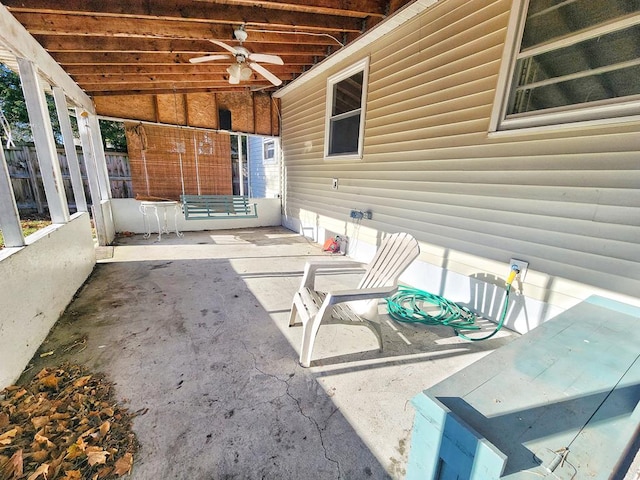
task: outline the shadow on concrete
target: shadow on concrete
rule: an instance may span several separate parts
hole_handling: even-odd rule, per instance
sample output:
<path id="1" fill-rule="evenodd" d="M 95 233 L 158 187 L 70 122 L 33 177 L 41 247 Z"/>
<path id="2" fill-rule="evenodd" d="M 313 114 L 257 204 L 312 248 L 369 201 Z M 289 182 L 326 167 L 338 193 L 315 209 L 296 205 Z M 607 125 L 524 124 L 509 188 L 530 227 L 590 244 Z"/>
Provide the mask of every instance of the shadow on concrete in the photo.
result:
<path id="1" fill-rule="evenodd" d="M 384 324 L 385 352 L 368 352 L 367 343 L 376 344 L 374 336 L 359 330 L 321 330 L 315 350 L 318 354 L 314 368 L 304 369 L 297 363 L 301 329 L 288 327 L 289 308 L 306 260 L 327 255 L 303 237 L 282 228 L 186 233 L 184 238 L 143 239 L 141 235 L 120 238 L 111 255 L 96 268 L 35 355 L 29 376 L 46 366 L 68 361 L 85 365 L 95 372 L 104 372 L 116 385 L 116 393 L 131 411 L 147 411 L 135 420 L 134 428 L 142 447 L 134 466 L 132 480 L 181 478 L 198 479 L 379 479 L 404 477 L 413 413 L 406 405 L 415 394 L 479 358 L 510 339 L 496 339 L 482 345 L 462 344 L 447 331 L 432 331 L 418 327 Z M 38 354 L 51 351 L 55 354 L 41 359 Z"/>

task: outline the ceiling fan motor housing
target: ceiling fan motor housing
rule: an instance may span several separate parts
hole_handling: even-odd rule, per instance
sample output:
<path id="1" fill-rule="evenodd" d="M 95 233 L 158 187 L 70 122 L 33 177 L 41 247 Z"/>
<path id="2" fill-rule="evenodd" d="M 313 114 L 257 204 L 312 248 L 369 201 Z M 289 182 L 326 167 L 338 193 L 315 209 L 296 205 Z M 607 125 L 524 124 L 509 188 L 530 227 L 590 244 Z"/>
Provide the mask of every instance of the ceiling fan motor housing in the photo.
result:
<path id="1" fill-rule="evenodd" d="M 237 84 L 242 80 L 249 80 L 252 76 L 252 71 L 255 71 L 274 85 L 279 86 L 283 81 L 258 62 L 263 62 L 278 65 L 284 65 L 282 58 L 276 55 L 269 54 L 253 53 L 242 46 L 242 42 L 247 39 L 247 34 L 242 25 L 239 29 L 234 30 L 234 34 L 240 45 L 236 47 L 227 44 L 221 41 L 212 39 L 210 41 L 233 55 L 236 62 L 226 69 L 229 74 L 229 83 L 233 84 Z M 213 54 L 205 56 L 193 58 L 189 60 L 192 63 L 198 63 L 229 58 L 229 55 Z"/>
<path id="2" fill-rule="evenodd" d="M 243 27 L 237 28 L 239 29 L 234 30 L 234 35 L 237 40 L 242 43 L 242 42 L 246 41 L 246 40 L 248 36 L 247 32 L 245 31 Z"/>

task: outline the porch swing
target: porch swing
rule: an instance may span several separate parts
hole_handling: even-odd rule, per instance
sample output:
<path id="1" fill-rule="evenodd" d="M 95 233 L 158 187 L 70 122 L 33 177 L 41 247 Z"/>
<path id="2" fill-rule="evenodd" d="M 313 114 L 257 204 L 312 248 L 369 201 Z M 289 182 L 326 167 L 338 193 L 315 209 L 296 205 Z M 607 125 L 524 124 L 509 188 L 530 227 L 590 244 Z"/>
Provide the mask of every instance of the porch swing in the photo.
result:
<path id="1" fill-rule="evenodd" d="M 201 194 L 200 188 L 198 154 L 197 142 L 194 133 L 194 153 L 198 194 L 186 194 L 185 192 L 182 159 L 182 153 L 178 147 L 180 166 L 182 193 L 180 197 L 183 208 L 183 212 L 186 220 L 209 219 L 257 218 L 257 207 L 256 203 L 249 203 L 249 197 L 242 195 L 205 195 Z M 183 141 L 180 145 L 184 145 Z"/>
<path id="2" fill-rule="evenodd" d="M 182 188 L 182 194 L 180 197 L 183 208 L 184 215 L 186 220 L 209 219 L 257 218 L 257 207 L 256 203 L 249 203 L 249 197 L 242 195 L 202 195 L 200 187 L 198 153 L 196 138 L 194 132 L 194 155 L 196 171 L 197 186 L 198 194 L 185 194 L 182 159 L 182 155 L 179 150 L 180 167 Z M 177 100 L 174 93 L 174 105 L 177 119 Z"/>
<path id="3" fill-rule="evenodd" d="M 180 196 L 181 209 L 186 220 L 213 219 L 257 218 L 257 204 L 249 202 L 249 198 L 243 195 L 202 194 L 198 150 L 198 141 L 194 132 L 193 142 L 196 189 L 197 193 L 187 195 L 185 185 L 185 168 L 183 162 L 183 156 L 186 152 L 187 141 L 183 139 L 183 129 L 179 127 L 179 137 L 172 143 L 171 153 L 177 154 L 179 164 Z M 151 195 L 151 184 L 146 153 L 148 148 L 148 140 L 144 125 L 141 123 L 130 130 L 139 145 L 135 145 L 140 151 L 141 164 L 144 177 L 145 194 L 137 194 L 136 199 L 146 202 L 175 202 L 175 198 L 171 199 Z"/>

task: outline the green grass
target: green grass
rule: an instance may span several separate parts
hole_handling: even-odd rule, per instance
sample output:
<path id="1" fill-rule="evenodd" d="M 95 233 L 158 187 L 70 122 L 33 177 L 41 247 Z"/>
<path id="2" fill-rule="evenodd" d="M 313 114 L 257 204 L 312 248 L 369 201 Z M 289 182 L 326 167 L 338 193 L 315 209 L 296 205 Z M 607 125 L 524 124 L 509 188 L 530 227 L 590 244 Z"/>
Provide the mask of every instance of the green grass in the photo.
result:
<path id="1" fill-rule="evenodd" d="M 25 237 L 51 224 L 51 220 L 41 220 L 25 219 L 20 221 L 21 223 L 23 234 Z M 4 248 L 4 240 L 1 229 L 0 232 L 0 248 Z"/>

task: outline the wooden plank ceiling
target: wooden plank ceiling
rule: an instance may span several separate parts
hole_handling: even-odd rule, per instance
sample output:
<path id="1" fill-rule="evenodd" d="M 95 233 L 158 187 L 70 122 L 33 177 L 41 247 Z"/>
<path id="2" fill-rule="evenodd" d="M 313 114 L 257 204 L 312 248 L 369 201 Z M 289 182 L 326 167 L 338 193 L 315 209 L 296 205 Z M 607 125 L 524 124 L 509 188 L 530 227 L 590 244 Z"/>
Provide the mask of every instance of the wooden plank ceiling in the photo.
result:
<path id="1" fill-rule="evenodd" d="M 233 58 L 197 64 L 190 63 L 189 59 L 200 56 L 229 53 L 209 40 L 218 40 L 234 47 L 241 45 L 234 38 L 233 30 L 244 24 L 248 37 L 242 46 L 254 53 L 278 55 L 283 59 L 284 65 L 261 64 L 286 84 L 381 21 L 411 0 L 287 0 L 277 1 L 243 0 L 0 0 L 89 96 L 120 95 L 154 95 L 171 93 L 273 91 L 277 88 L 255 70 L 249 80 L 231 86 L 226 68 L 234 62 Z"/>

